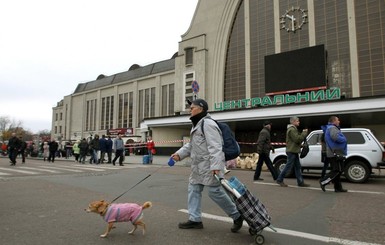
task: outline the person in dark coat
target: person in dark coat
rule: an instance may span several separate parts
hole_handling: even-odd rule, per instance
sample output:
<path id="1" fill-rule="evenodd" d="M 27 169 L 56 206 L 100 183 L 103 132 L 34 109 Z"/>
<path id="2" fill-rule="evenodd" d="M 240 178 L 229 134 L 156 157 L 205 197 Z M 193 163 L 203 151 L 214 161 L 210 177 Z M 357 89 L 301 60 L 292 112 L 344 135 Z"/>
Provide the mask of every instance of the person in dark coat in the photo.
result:
<path id="1" fill-rule="evenodd" d="M 86 139 L 84 137 L 79 144 L 79 146 L 78 146 L 80 150 L 79 164 L 80 163 L 85 164 L 86 157 L 87 153 L 89 150 L 89 145 Z"/>
<path id="2" fill-rule="evenodd" d="M 99 135 L 97 134 L 95 134 L 94 138 L 91 140 L 89 145 L 90 147 L 90 153 L 91 155 L 90 164 L 95 163 L 95 164 L 99 164 L 98 157 L 98 153 L 100 149 L 99 140 Z"/>
<path id="3" fill-rule="evenodd" d="M 270 133 L 272 125 L 273 124 L 269 121 L 265 121 L 263 125 L 263 129 L 260 131 L 257 143 L 257 152 L 259 155 L 259 157 L 254 175 L 254 181 L 259 180 L 263 180 L 260 176 L 263 163 L 264 161 L 268 168 L 271 173 L 274 180 L 276 180 L 278 176 L 278 174 L 271 161 L 269 155 L 270 155 L 270 151 L 271 149 L 274 153 L 274 150 L 271 144 L 271 137 Z"/>
<path id="4" fill-rule="evenodd" d="M 11 166 L 14 166 L 16 163 L 16 158 L 21 147 L 21 141 L 16 135 L 16 133 L 12 133 L 12 137 L 9 139 L 8 146 L 8 151 L 9 157 L 11 161 Z"/>
<path id="5" fill-rule="evenodd" d="M 108 161 L 107 163 L 111 163 L 112 159 L 113 143 L 112 138 L 111 140 L 111 136 L 108 136 L 106 142 L 106 147 L 107 151 Z"/>
<path id="6" fill-rule="evenodd" d="M 22 158 L 22 163 L 25 163 L 25 157 L 27 146 L 27 144 L 24 140 L 23 142 L 21 135 L 20 137 L 20 147 L 19 152 Z"/>
<path id="7" fill-rule="evenodd" d="M 56 153 L 59 147 L 58 143 L 54 140 L 56 139 L 52 139 L 52 141 L 48 143 L 49 147 L 49 153 L 48 162 L 49 162 L 53 161 L 51 162 L 53 163 L 55 159 Z"/>
<path id="8" fill-rule="evenodd" d="M 105 155 L 107 152 L 107 140 L 105 135 L 102 135 L 102 136 L 99 141 L 99 145 L 101 154 L 101 156 L 99 160 L 99 163 L 103 163 L 105 160 Z"/>

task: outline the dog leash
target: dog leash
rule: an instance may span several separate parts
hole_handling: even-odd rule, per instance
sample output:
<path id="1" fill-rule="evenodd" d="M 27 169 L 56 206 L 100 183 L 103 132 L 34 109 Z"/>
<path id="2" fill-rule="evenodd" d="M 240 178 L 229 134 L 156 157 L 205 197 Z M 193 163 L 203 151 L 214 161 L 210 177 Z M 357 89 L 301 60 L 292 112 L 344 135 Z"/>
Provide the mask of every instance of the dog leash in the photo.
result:
<path id="1" fill-rule="evenodd" d="M 112 201 L 110 202 L 112 203 L 114 202 L 128 192 L 134 188 L 148 178 L 153 174 L 155 173 L 164 167 L 166 166 L 163 166 L 159 168 L 149 174 L 144 178 L 137 183 L 133 186 L 127 190 L 117 197 Z"/>

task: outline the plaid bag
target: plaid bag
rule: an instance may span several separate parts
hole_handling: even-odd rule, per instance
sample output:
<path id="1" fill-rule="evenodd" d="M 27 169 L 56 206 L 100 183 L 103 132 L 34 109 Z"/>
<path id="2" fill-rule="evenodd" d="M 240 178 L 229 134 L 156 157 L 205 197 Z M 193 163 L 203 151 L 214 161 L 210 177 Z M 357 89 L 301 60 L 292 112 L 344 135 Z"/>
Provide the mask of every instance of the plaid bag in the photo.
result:
<path id="1" fill-rule="evenodd" d="M 256 198 L 246 189 L 246 193 L 237 199 L 235 201 L 236 206 L 239 211 L 248 224 L 250 228 L 257 232 L 261 231 L 266 227 L 270 225 L 271 218 L 268 213 L 264 205 L 260 201 L 260 200 Z"/>

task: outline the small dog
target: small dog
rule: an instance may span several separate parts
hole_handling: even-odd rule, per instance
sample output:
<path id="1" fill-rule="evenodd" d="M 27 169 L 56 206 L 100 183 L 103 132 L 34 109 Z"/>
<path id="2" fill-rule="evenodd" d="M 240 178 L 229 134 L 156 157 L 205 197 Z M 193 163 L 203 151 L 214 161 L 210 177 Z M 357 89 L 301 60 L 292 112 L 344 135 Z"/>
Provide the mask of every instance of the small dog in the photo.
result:
<path id="1" fill-rule="evenodd" d="M 85 211 L 92 212 L 100 214 L 103 218 L 108 223 L 106 232 L 99 237 L 105 238 L 114 227 L 114 222 L 132 222 L 134 228 L 128 233 L 131 234 L 137 229 L 137 226 L 141 226 L 143 230 L 143 235 L 145 234 L 145 230 L 146 226 L 142 219 L 143 217 L 143 211 L 144 209 L 152 207 L 152 203 L 148 201 L 141 206 L 137 204 L 133 203 L 120 203 L 116 204 L 112 203 L 112 204 L 103 200 L 99 201 L 95 201 L 90 203 L 88 207 Z"/>

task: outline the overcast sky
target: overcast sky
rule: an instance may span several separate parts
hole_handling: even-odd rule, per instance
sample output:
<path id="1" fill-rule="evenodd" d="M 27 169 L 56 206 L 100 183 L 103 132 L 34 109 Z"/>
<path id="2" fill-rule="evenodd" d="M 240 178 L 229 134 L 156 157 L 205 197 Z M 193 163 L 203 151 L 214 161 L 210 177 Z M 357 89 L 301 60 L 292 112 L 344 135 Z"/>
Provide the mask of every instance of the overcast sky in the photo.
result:
<path id="1" fill-rule="evenodd" d="M 78 83 L 95 80 L 99 74 L 109 75 L 127 71 L 132 64 L 138 64 L 143 66 L 171 58 L 174 53 L 178 51 L 178 44 L 182 36 L 189 28 L 198 0 L 83 0 L 0 0 L 0 92 L 0 116 L 8 116 L 12 120 L 21 121 L 24 128 L 36 133 L 41 130 L 51 130 L 52 108 L 65 96 L 73 93 Z"/>

